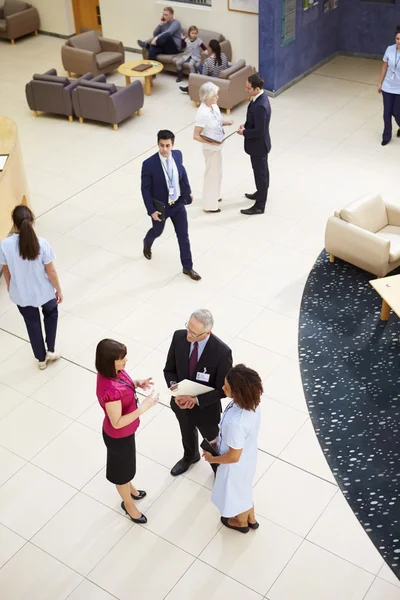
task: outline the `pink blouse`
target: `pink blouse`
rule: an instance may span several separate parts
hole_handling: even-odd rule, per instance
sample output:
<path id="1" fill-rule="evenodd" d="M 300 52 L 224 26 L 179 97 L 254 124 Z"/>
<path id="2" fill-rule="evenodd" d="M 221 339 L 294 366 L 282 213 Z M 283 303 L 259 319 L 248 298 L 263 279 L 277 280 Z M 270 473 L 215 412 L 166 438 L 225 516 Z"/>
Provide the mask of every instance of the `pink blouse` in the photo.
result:
<path id="1" fill-rule="evenodd" d="M 97 375 L 97 387 L 96 392 L 98 399 L 100 405 L 104 411 L 105 415 L 103 423 L 103 429 L 106 434 L 113 438 L 121 438 L 129 436 L 136 432 L 140 423 L 139 417 L 128 425 L 119 429 L 113 427 L 107 414 L 105 405 L 108 402 L 120 401 L 122 405 L 122 416 L 134 412 L 138 407 L 134 383 L 126 371 L 123 370 L 117 374 L 117 380 L 105 377 L 100 374 Z"/>

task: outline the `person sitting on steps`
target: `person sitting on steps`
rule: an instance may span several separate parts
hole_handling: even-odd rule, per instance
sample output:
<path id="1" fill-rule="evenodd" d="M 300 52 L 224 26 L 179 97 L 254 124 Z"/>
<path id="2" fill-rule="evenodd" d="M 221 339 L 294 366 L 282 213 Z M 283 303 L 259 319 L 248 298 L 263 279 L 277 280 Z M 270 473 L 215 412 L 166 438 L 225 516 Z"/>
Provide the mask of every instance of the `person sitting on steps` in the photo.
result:
<path id="1" fill-rule="evenodd" d="M 181 33 L 182 31 L 181 24 L 178 20 L 174 19 L 174 9 L 171 7 L 166 7 L 163 11 L 160 23 L 155 29 L 153 33 L 153 38 L 150 43 L 140 40 L 137 42 L 140 47 L 148 50 L 150 60 L 156 60 L 158 54 L 178 54 L 181 50 Z"/>

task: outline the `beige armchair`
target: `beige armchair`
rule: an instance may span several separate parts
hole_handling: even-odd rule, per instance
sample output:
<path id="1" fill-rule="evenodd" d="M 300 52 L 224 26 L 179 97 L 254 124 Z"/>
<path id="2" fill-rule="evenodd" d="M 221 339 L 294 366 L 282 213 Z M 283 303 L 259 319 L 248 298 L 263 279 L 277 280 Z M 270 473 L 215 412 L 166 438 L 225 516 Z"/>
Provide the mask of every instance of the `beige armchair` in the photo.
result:
<path id="1" fill-rule="evenodd" d="M 400 207 L 383 201 L 382 197 L 378 194 L 368 194 L 351 203 L 328 220 L 325 235 L 325 244 L 326 250 L 330 255 L 330 262 L 334 261 L 335 256 L 379 277 L 383 277 L 400 265 Z"/>
<path id="2" fill-rule="evenodd" d="M 211 77 L 200 74 L 191 73 L 189 76 L 189 95 L 195 106 L 199 106 L 199 92 L 200 88 L 205 82 L 210 81 L 216 84 L 219 88 L 219 99 L 218 103 L 221 108 L 226 109 L 226 113 L 229 115 L 232 108 L 244 101 L 248 99 L 248 95 L 245 90 L 245 84 L 249 76 L 256 72 L 255 68 L 246 64 L 246 62 L 242 59 L 227 69 L 221 72 L 220 78 Z"/>
<path id="3" fill-rule="evenodd" d="M 89 31 L 69 38 L 64 46 L 62 46 L 62 61 L 64 68 L 68 73 L 68 78 L 73 73 L 80 75 L 90 72 L 95 76 L 102 74 L 110 73 L 119 67 L 125 60 L 124 48 L 122 42 L 98 37 L 94 31 Z"/>

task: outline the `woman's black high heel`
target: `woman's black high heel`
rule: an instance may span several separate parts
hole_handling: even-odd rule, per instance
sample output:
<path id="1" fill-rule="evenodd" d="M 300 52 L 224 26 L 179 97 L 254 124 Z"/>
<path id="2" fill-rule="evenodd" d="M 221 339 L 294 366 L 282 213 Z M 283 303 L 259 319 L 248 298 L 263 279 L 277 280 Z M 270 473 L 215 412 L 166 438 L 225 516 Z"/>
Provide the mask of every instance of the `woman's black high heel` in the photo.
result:
<path id="1" fill-rule="evenodd" d="M 135 500 L 137 501 L 147 496 L 147 495 L 146 491 L 142 490 L 138 490 L 138 495 L 136 496 L 133 494 L 131 494 L 131 497 Z"/>
<path id="2" fill-rule="evenodd" d="M 121 507 L 129 517 L 132 521 L 138 524 L 145 524 L 147 523 L 147 519 L 143 513 L 139 519 L 137 519 L 133 518 L 128 512 L 125 507 L 124 503 L 122 500 Z"/>

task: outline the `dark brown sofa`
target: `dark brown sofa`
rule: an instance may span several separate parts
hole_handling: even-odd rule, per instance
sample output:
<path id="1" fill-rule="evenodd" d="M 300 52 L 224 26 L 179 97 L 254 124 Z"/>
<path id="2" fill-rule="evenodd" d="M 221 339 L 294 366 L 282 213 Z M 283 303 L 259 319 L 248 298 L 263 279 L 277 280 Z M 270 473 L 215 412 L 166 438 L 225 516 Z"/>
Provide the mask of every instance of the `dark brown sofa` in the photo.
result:
<path id="1" fill-rule="evenodd" d="M 143 87 L 140 81 L 136 80 L 125 87 L 118 87 L 111 83 L 107 83 L 105 75 L 100 75 L 90 80 L 81 81 L 75 88 L 72 93 L 72 101 L 74 113 L 78 116 L 81 123 L 86 119 L 109 123 L 113 125 L 114 130 L 118 130 L 118 124 L 135 113 L 139 115 L 144 103 L 144 96 Z"/>
<path id="2" fill-rule="evenodd" d="M 84 80 L 90 80 L 93 76 L 89 72 L 79 79 L 71 82 L 67 77 L 58 77 L 56 69 L 52 69 L 43 74 L 35 74 L 30 82 L 25 85 L 26 96 L 29 107 L 34 113 L 35 117 L 40 112 L 50 113 L 67 116 L 73 122 L 73 111 L 71 94 L 73 90 L 78 85 Z"/>
<path id="3" fill-rule="evenodd" d="M 86 32 L 69 38 L 63 47 L 61 52 L 63 65 L 69 76 L 73 73 L 80 75 L 90 72 L 95 76 L 105 73 L 111 73 L 125 62 L 125 54 L 122 42 L 98 37 L 94 31 L 88 31 Z"/>
<path id="4" fill-rule="evenodd" d="M 10 40 L 11 44 L 15 44 L 15 39 L 19 38 L 25 35 L 32 33 L 38 34 L 39 25 L 40 23 L 38 11 L 31 4 L 17 0 L 5 0 L 4 5 L 0 9 L 0 38 L 4 38 Z"/>

